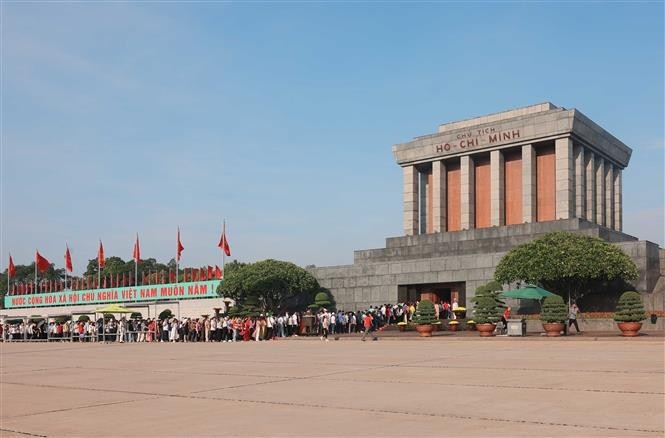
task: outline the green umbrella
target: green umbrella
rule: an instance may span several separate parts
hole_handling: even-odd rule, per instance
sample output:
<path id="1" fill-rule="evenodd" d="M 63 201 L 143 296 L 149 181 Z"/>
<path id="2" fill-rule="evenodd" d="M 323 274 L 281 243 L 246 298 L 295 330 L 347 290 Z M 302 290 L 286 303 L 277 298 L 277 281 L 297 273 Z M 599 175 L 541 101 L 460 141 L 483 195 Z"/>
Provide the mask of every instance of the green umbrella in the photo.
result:
<path id="1" fill-rule="evenodd" d="M 539 300 L 545 297 L 550 296 L 554 294 L 546 290 L 534 285 L 528 285 L 523 288 L 512 290 L 507 291 L 503 292 L 500 296 L 502 298 L 533 299 Z"/>

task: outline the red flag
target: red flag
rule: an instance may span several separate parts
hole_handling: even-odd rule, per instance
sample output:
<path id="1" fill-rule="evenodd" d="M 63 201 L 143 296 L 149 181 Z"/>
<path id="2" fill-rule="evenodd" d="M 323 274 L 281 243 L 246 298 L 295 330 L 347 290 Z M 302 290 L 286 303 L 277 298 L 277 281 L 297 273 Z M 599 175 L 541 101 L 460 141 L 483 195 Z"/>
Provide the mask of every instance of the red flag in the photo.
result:
<path id="1" fill-rule="evenodd" d="M 206 280 L 206 269 L 204 268 L 200 268 L 199 273 L 199 280 L 203 281 Z"/>
<path id="2" fill-rule="evenodd" d="M 47 270 L 50 266 L 51 265 L 49 261 L 40 255 L 38 251 L 36 253 L 36 257 L 35 261 L 37 268 L 39 272 L 43 272 Z"/>
<path id="3" fill-rule="evenodd" d="M 214 274 L 216 279 L 221 279 L 222 277 L 222 272 L 220 268 L 216 264 Z"/>
<path id="4" fill-rule="evenodd" d="M 225 230 L 225 224 L 224 222 L 223 228 L 223 232 L 219 242 L 218 247 L 227 255 L 225 256 L 229 256 L 231 255 L 228 241 L 226 237 Z"/>
<path id="5" fill-rule="evenodd" d="M 133 253 L 133 256 L 135 263 L 139 263 L 141 259 L 140 258 L 140 250 L 138 234 L 137 232 Z"/>
<path id="6" fill-rule="evenodd" d="M 98 253 L 98 266 L 100 270 L 104 268 L 105 263 L 104 252 L 103 246 L 101 240 L 100 241 Z"/>
<path id="7" fill-rule="evenodd" d="M 67 271 L 72 272 L 73 272 L 73 266 L 70 251 L 67 245 L 66 247 L 66 252 L 64 256 L 65 260 L 65 267 Z"/>
<path id="8" fill-rule="evenodd" d="M 175 277 L 175 272 L 173 270 L 169 269 L 169 283 L 174 283 L 176 282 Z"/>
<path id="9" fill-rule="evenodd" d="M 16 269 L 11 255 L 10 253 L 9 257 L 8 274 L 10 278 L 14 277 L 16 273 Z"/>
<path id="10" fill-rule="evenodd" d="M 190 268 L 191 277 L 191 281 L 197 281 L 198 279 L 198 270 L 194 269 L 195 268 Z"/>
<path id="11" fill-rule="evenodd" d="M 178 226 L 177 241 L 177 261 L 179 262 L 181 258 L 181 253 L 184 249 L 184 247 L 181 242 L 180 237 L 180 233 L 179 228 Z"/>
<path id="12" fill-rule="evenodd" d="M 145 284 L 145 273 L 143 270 L 141 273 L 142 275 L 141 280 L 141 284 Z"/>
<path id="13" fill-rule="evenodd" d="M 212 266 L 208 266 L 207 269 L 207 275 L 208 279 L 212 279 L 214 275 L 213 271 L 214 271 Z"/>

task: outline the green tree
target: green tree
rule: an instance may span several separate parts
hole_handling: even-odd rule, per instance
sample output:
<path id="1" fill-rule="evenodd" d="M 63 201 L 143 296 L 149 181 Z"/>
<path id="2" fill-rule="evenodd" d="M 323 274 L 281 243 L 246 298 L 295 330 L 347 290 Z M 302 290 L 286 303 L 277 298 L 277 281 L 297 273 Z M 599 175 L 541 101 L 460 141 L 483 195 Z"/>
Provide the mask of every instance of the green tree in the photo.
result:
<path id="1" fill-rule="evenodd" d="M 271 311 L 276 312 L 281 311 L 288 307 L 291 299 L 301 296 L 307 297 L 307 302 L 311 302 L 311 295 L 320 288 L 317 281 L 310 273 L 294 264 L 289 262 L 268 259 L 263 261 L 249 264 L 227 264 L 224 281 L 219 285 L 218 294 L 234 299 L 239 307 L 248 302 L 252 307 L 258 307 L 262 312 Z"/>
<path id="2" fill-rule="evenodd" d="M 569 296 L 573 299 L 581 298 L 584 294 L 599 289 L 602 284 L 619 281 L 625 283 L 634 280 L 638 277 L 637 267 L 627 255 L 616 246 L 597 238 L 565 232 L 555 232 L 514 248 L 503 257 L 496 267 L 495 279 L 502 284 L 518 282 L 541 284 L 546 288 L 563 296 Z"/>

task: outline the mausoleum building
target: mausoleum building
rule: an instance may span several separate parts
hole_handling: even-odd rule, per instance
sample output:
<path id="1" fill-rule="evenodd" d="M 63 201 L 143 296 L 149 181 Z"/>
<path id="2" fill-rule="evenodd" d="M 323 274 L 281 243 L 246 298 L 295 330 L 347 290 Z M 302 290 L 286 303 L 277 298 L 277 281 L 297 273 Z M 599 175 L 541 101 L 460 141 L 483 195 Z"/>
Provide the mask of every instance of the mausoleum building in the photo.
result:
<path id="1" fill-rule="evenodd" d="M 417 137 L 411 141 L 393 146 L 393 155 L 403 171 L 404 236 L 386 239 L 386 248 L 355 251 L 354 265 L 316 268 L 312 271 L 323 287 L 330 289 L 339 308 L 354 310 L 378 304 L 417 300 L 422 298 L 453 300 L 468 305 L 476 287 L 492 279 L 496 265 L 503 255 L 513 247 L 552 231 L 565 230 L 599 237 L 619 245 L 637 264 L 641 274 L 636 286 L 643 294 L 653 294 L 661 276 L 660 261 L 665 255 L 657 245 L 622 233 L 622 173 L 628 164 L 633 150 L 576 109 L 566 109 L 547 102 L 535 105 L 440 125 L 436 133 Z"/>

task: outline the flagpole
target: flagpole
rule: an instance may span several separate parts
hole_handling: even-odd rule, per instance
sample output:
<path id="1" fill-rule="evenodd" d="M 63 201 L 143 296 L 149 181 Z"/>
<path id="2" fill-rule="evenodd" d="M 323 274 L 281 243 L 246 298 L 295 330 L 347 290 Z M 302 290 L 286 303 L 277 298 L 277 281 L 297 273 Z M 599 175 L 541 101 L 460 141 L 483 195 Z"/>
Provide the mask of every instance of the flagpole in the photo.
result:
<path id="1" fill-rule="evenodd" d="M 67 260 L 65 260 L 65 281 L 64 288 L 66 291 L 67 285 Z M 68 245 L 66 245 L 67 250 L 68 252 Z"/>
<path id="2" fill-rule="evenodd" d="M 224 276 L 225 264 L 225 250 L 223 246 L 222 248 L 223 263 L 222 270 L 222 277 Z M 225 218 L 223 221 L 223 235 L 225 240 L 226 240 L 225 229 Z"/>
<path id="3" fill-rule="evenodd" d="M 7 274 L 7 296 L 11 295 L 10 294 L 10 272 L 9 265 L 8 263 Z M 11 260 L 11 252 L 9 255 L 9 256 Z"/>
<path id="4" fill-rule="evenodd" d="M 35 285 L 35 293 L 39 292 L 38 291 L 37 280 L 37 258 L 35 258 L 35 275 L 34 279 Z"/>
<path id="5" fill-rule="evenodd" d="M 138 286 L 138 261 L 136 255 L 136 246 L 138 242 L 138 232 L 136 235 L 136 241 L 134 251 L 135 271 L 135 285 Z"/>
<path id="6" fill-rule="evenodd" d="M 98 248 L 98 250 L 98 288 L 101 288 L 101 269 L 100 252 Z M 100 249 L 101 247 L 101 238 L 100 240 Z"/>
<path id="7" fill-rule="evenodd" d="M 178 238 L 176 252 L 176 264 L 175 283 L 177 284 L 179 281 L 179 249 L 180 251 L 179 226 L 178 228 Z"/>

